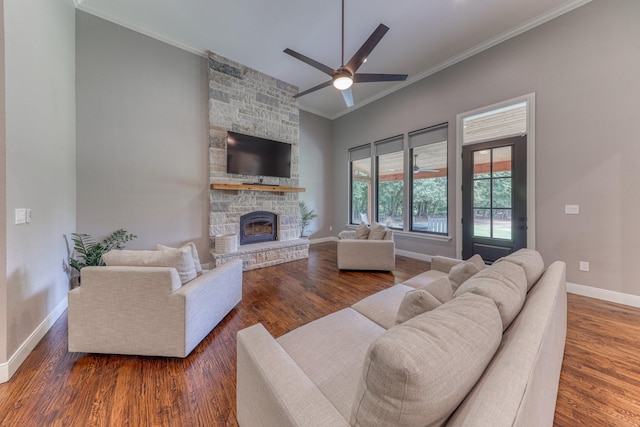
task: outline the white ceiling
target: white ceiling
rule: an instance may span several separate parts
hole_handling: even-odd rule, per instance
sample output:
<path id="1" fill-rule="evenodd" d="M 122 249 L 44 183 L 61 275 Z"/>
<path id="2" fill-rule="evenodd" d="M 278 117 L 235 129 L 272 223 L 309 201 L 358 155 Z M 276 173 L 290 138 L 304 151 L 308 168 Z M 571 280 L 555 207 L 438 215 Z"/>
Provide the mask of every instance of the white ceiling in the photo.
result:
<path id="1" fill-rule="evenodd" d="M 295 85 L 302 91 L 328 80 L 329 76 L 283 53 L 284 48 L 290 48 L 333 68 L 340 67 L 341 1 L 249 0 L 74 0 L 79 9 L 199 54 L 209 50 L 262 72 Z M 347 110 L 339 90 L 329 87 L 299 98 L 299 108 L 333 119 L 507 39 L 589 2 L 591 0 L 396 0 L 345 0 L 345 62 L 349 59 L 381 22 L 391 28 L 358 71 L 368 73 L 404 73 L 410 75 L 406 83 L 360 83 L 353 86 L 354 106 Z"/>

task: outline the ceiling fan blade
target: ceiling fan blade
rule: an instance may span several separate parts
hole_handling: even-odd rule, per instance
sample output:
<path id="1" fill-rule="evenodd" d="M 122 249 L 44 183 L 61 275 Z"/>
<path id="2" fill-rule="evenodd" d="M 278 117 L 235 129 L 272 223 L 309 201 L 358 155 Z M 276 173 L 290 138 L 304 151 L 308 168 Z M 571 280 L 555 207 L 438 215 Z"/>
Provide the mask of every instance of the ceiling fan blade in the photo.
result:
<path id="1" fill-rule="evenodd" d="M 359 73 L 354 75 L 354 83 L 373 82 L 396 81 L 405 81 L 409 75 L 403 74 L 373 74 Z"/>
<path id="2" fill-rule="evenodd" d="M 347 88 L 349 89 L 342 90 L 342 95 L 347 107 L 351 107 L 354 105 L 353 96 L 351 88 Z"/>
<path id="3" fill-rule="evenodd" d="M 325 82 L 318 85 L 309 89 L 299 93 L 292 97 L 297 98 L 305 95 L 318 90 L 332 85 L 332 80 Z"/>
<path id="4" fill-rule="evenodd" d="M 292 50 L 287 47 L 283 52 L 290 55 L 299 60 L 306 63 L 311 66 L 333 77 L 335 70 L 306 56 Z"/>
<path id="5" fill-rule="evenodd" d="M 390 28 L 384 25 L 385 24 L 380 24 L 377 28 L 359 49 L 345 66 L 353 74 L 357 73 L 356 72 L 389 29 Z"/>

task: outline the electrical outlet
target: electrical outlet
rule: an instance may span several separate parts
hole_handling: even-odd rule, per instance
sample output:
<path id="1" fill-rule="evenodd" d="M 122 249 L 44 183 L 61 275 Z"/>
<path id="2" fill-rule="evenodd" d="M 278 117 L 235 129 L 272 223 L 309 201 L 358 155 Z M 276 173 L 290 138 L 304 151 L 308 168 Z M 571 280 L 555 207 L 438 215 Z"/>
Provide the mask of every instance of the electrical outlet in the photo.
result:
<path id="1" fill-rule="evenodd" d="M 329 226 L 329 231 L 333 231 L 333 226 Z"/>
<path id="2" fill-rule="evenodd" d="M 579 269 L 580 271 L 589 272 L 590 270 L 590 266 L 589 262 L 585 261 L 580 261 L 579 264 Z"/>
<path id="3" fill-rule="evenodd" d="M 31 221 L 31 208 L 26 208 L 26 223 L 30 223 Z"/>

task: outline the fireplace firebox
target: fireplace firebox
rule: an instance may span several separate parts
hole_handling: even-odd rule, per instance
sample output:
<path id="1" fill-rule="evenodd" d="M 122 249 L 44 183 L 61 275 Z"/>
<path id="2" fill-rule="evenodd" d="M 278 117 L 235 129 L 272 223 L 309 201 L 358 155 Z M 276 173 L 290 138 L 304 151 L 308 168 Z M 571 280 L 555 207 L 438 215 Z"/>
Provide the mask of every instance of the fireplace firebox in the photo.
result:
<path id="1" fill-rule="evenodd" d="M 254 243 L 273 241 L 277 240 L 277 215 L 274 213 L 263 211 L 256 211 L 240 216 L 240 245 Z"/>

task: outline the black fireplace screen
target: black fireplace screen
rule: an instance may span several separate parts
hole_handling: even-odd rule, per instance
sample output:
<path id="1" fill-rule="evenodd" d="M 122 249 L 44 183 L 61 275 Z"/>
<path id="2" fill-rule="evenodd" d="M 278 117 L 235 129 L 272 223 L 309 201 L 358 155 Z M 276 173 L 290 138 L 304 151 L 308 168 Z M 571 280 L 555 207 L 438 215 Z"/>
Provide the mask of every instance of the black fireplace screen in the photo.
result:
<path id="1" fill-rule="evenodd" d="M 273 213 L 262 211 L 257 211 L 241 216 L 240 221 L 240 245 L 246 244 L 278 240 L 277 239 L 277 215 Z"/>

